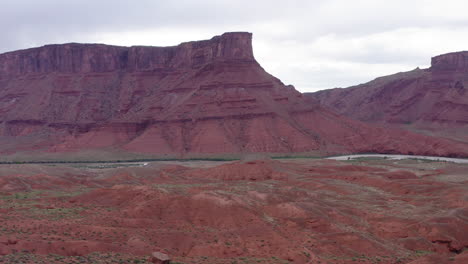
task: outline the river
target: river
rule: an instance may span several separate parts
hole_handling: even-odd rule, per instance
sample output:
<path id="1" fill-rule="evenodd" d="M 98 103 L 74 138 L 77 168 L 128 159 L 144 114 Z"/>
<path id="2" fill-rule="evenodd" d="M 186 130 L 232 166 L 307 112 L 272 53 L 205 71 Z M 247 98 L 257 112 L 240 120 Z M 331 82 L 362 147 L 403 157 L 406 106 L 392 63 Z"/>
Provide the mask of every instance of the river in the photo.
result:
<path id="1" fill-rule="evenodd" d="M 329 157 L 326 159 L 341 160 L 350 160 L 360 158 L 386 158 L 391 160 L 414 159 L 422 159 L 427 160 L 440 161 L 458 163 L 463 163 L 468 164 L 468 159 L 454 158 L 443 157 L 431 156 L 407 155 L 382 154 L 356 154 L 354 155 L 349 155 L 339 156 Z"/>

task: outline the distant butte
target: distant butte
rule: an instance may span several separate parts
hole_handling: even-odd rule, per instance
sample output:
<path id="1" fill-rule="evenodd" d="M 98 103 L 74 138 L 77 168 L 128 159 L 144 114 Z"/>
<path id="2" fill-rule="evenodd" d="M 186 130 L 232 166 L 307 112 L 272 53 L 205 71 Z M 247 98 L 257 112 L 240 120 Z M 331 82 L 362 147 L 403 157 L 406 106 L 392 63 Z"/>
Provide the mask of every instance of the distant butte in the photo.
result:
<path id="1" fill-rule="evenodd" d="M 188 42 L 172 47 L 147 47 L 143 46 L 123 47 L 94 44 L 75 44 L 52 45 L 0 54 L 0 153 L 13 155 L 55 153 L 59 155 L 89 151 L 102 151 L 117 156 L 130 153 L 164 156 L 204 156 L 225 154 L 236 156 L 254 152 L 279 153 L 306 153 L 314 155 L 367 152 L 396 153 L 449 156 L 468 156 L 468 145 L 397 130 L 374 127 L 339 115 L 320 106 L 316 100 L 305 96 L 266 72 L 255 60 L 252 48 L 252 33 L 232 32 L 201 41 Z M 430 74 L 425 71 L 417 74 Z"/>
<path id="2" fill-rule="evenodd" d="M 452 139 L 468 143 L 468 50 L 440 55 L 432 58 L 430 69 L 419 69 L 378 78 L 370 82 L 363 84 L 343 89 L 330 89 L 306 95 L 318 101 L 323 105 L 345 116 L 373 124 L 385 125 Z"/>

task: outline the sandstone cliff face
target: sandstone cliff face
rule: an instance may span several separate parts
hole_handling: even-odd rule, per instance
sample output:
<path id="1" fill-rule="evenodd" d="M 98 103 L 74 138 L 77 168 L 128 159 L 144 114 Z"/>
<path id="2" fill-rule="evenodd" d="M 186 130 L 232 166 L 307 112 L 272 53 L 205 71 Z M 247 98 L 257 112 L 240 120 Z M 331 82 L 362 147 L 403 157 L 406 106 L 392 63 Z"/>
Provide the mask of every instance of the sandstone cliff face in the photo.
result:
<path id="1" fill-rule="evenodd" d="M 49 45 L 42 47 L 0 54 L 0 77 L 5 78 L 24 75 L 54 73 L 102 73 L 116 71 L 136 72 L 141 71 L 154 71 L 164 69 L 174 69 L 188 67 L 198 67 L 207 63 L 226 60 L 249 61 L 254 61 L 251 43 L 252 33 L 226 33 L 221 36 L 217 36 L 209 40 L 183 43 L 174 47 L 148 47 L 144 46 L 122 47 L 97 44 L 81 44 L 73 43 L 61 45 Z"/>
<path id="2" fill-rule="evenodd" d="M 53 45 L 7 53 L 0 55 L 0 151 L 4 153 L 31 152 L 66 152 L 93 149 L 110 149 L 122 152 L 148 153 L 162 155 L 206 154 L 264 152 L 312 152 L 322 154 L 360 152 L 391 152 L 462 156 L 468 152 L 465 146 L 453 146 L 451 142 L 392 130 L 386 131 L 344 118 L 319 106 L 313 99 L 307 99 L 293 87 L 284 85 L 281 81 L 267 73 L 253 58 L 251 33 L 224 33 L 206 41 L 187 42 L 173 47 L 120 47 L 95 44 L 75 44 Z"/>
<path id="3" fill-rule="evenodd" d="M 464 141 L 468 141 L 468 52 L 457 52 L 433 57 L 431 68 L 423 70 L 418 69 L 408 72 L 382 77 L 368 83 L 344 89 L 334 89 L 321 91 L 306 95 L 321 102 L 321 104 L 339 113 L 352 118 L 370 123 L 389 124 L 411 129 L 422 129 L 432 134 L 436 133 L 450 138 L 454 138 Z"/>
<path id="4" fill-rule="evenodd" d="M 431 70 L 434 72 L 442 72 L 446 71 L 451 72 L 455 72 L 468 73 L 468 52 L 453 52 L 455 53 L 450 53 L 437 56 L 431 59 Z"/>

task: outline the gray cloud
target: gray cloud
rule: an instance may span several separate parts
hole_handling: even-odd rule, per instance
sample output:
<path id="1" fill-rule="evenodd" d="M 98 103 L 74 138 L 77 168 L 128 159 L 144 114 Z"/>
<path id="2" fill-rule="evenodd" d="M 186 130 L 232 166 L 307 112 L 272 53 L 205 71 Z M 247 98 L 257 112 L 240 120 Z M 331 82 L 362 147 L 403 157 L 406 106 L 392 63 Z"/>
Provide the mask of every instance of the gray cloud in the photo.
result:
<path id="1" fill-rule="evenodd" d="M 447 52 L 468 49 L 468 18 L 465 13 L 468 4 L 460 0 L 433 1 L 429 0 L 402 1 L 364 0 L 349 1 L 345 0 L 292 0 L 288 1 L 244 0 L 233 1 L 207 0 L 190 1 L 150 0 L 129 1 L 117 0 L 88 0 L 74 1 L 52 0 L 18 0 L 3 2 L 0 11 L 1 52 L 53 43 L 76 42 L 99 42 L 118 45 L 173 45 L 180 42 L 207 38 L 228 31 L 240 30 L 253 32 L 255 54 L 260 63 L 269 71 L 287 83 L 293 83 L 300 91 L 306 91 L 351 85 L 383 75 L 428 65 L 431 56 Z"/>

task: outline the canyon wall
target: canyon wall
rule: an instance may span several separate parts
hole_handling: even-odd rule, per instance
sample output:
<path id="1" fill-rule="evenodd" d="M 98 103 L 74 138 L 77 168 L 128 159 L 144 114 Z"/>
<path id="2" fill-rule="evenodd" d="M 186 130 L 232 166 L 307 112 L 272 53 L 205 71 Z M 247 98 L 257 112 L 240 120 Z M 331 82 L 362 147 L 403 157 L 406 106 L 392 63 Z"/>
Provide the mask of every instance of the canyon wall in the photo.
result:
<path id="1" fill-rule="evenodd" d="M 395 130 L 382 130 L 338 115 L 320 106 L 315 99 L 304 96 L 291 85 L 286 85 L 263 69 L 254 58 L 252 47 L 252 33 L 234 32 L 221 35 L 208 40 L 188 42 L 172 47 L 121 47 L 98 44 L 77 44 L 49 45 L 42 47 L 0 54 L 0 153 L 7 154 L 30 152 L 38 153 L 51 152 L 66 153 L 87 150 L 110 150 L 118 152 L 144 153 L 157 155 L 220 154 L 228 153 L 237 155 L 254 152 L 283 153 L 305 152 L 320 155 L 339 153 L 373 152 L 409 153 L 462 156 L 468 153 L 465 146 L 452 145 L 452 142 Z"/>

